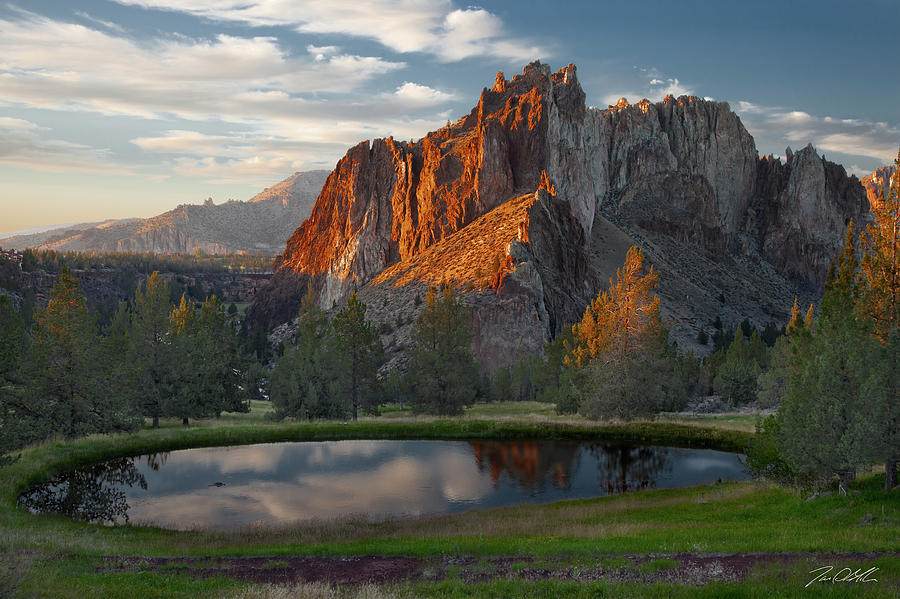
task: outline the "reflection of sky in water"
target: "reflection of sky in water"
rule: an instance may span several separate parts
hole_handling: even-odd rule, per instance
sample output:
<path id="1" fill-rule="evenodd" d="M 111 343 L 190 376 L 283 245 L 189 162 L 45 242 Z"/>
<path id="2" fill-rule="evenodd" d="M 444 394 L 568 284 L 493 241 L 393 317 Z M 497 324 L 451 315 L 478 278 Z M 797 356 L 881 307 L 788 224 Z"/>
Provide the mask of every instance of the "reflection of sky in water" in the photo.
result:
<path id="1" fill-rule="evenodd" d="M 394 441 L 330 441 L 184 450 L 158 456 L 158 471 L 149 466 L 147 458 L 135 458 L 135 467 L 146 478 L 147 489 L 125 488 L 132 523 L 152 523 L 171 528 L 232 527 L 258 522 L 275 524 L 315 518 L 329 518 L 363 513 L 371 517 L 455 512 L 474 507 L 490 507 L 601 495 L 623 489 L 679 487 L 747 477 L 737 455 L 714 451 L 665 448 L 630 448 L 621 446 L 555 441 L 505 442 Z M 220 481 L 224 486 L 210 486 Z"/>

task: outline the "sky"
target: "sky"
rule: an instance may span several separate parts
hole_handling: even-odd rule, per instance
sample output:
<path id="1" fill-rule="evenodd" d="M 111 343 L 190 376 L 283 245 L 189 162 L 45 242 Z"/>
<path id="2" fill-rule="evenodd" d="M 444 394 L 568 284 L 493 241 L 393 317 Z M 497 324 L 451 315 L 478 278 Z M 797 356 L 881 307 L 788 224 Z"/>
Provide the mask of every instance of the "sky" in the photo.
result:
<path id="1" fill-rule="evenodd" d="M 810 144 L 858 177 L 892 161 L 900 145 L 899 0 L 766 0 L 516 1 L 485 2 L 477 5 L 443 0 L 0 0 L 0 233 L 53 224 L 153 216 L 181 204 L 246 199 L 299 170 L 331 169 L 348 148 L 363 140 L 387 136 L 413 140 L 468 112 L 499 69 L 509 78 L 536 58 L 556 69 L 574 61 L 589 105 L 604 107 L 624 96 L 633 102 L 687 93 L 730 103 L 754 138 L 761 155 L 783 156 L 785 148 Z"/>

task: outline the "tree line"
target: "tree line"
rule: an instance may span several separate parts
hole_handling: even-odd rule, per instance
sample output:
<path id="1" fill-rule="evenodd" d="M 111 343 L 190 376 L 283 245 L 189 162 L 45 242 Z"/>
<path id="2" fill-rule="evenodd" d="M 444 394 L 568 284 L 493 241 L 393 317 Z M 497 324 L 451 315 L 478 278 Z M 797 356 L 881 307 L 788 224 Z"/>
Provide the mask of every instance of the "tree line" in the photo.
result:
<path id="1" fill-rule="evenodd" d="M 471 315 L 451 286 L 429 287 L 422 309 L 412 326 L 412 346 L 405 371 L 395 371 L 379 379 L 385 356 L 379 334 L 365 317 L 366 307 L 353 292 L 344 307 L 330 320 L 318 306 L 310 289 L 302 304 L 298 320 L 298 328 L 271 373 L 270 392 L 277 419 L 292 417 L 301 419 L 334 418 L 356 420 L 360 412 L 377 415 L 379 405 L 392 400 L 404 401 L 414 412 L 444 415 L 459 415 L 480 396 L 482 378 L 472 350 Z"/>
<path id="2" fill-rule="evenodd" d="M 64 266 L 54 285 L 48 305 L 35 311 L 33 326 L 28 327 L 7 296 L 0 296 L 0 454 L 58 433 L 68 438 L 94 433 L 135 430 L 147 416 L 158 427 L 160 417 L 178 417 L 187 425 L 190 419 L 217 416 L 226 411 L 248 411 L 248 399 L 259 389 L 260 367 L 240 349 L 234 325 L 221 302 L 212 295 L 198 306 L 183 295 L 178 306 L 172 306 L 168 286 L 155 271 L 145 279 L 129 302 L 121 302 L 110 324 L 101 328 L 92 315 L 71 271 Z"/>
<path id="3" fill-rule="evenodd" d="M 44 271 L 50 274 L 59 274 L 65 266 L 72 270 L 129 269 L 146 276 L 155 271 L 179 273 L 221 273 L 237 271 L 262 272 L 270 272 L 274 256 L 259 254 L 229 254 L 225 255 L 209 254 L 197 251 L 191 254 L 164 254 L 148 252 L 87 252 L 25 249 L 22 253 L 21 269 L 26 272 Z"/>

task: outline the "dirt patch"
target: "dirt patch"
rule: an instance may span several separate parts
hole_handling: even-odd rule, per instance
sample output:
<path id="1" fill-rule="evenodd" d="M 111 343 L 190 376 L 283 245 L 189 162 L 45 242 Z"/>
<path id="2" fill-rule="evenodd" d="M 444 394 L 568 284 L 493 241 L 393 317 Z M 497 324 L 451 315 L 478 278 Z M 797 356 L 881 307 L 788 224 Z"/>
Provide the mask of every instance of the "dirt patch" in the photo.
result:
<path id="1" fill-rule="evenodd" d="M 290 584 L 300 582 L 323 582 L 339 584 L 392 583 L 417 578 L 421 567 L 417 558 L 372 556 L 348 557 L 313 557 L 273 556 L 266 557 L 180 558 L 106 558 L 99 570 L 112 572 L 119 571 L 140 570 L 181 574 L 204 578 L 219 576 L 257 583 Z"/>
<path id="2" fill-rule="evenodd" d="M 470 583 L 484 582 L 499 578 L 516 578 L 533 581 L 551 579 L 560 580 L 655 583 L 701 585 L 711 582 L 742 581 L 758 565 L 776 564 L 790 565 L 800 561 L 810 561 L 823 564 L 862 565 L 881 557 L 900 557 L 900 553 L 863 553 L 817 554 L 806 553 L 717 555 L 685 553 L 672 555 L 599 556 L 594 560 L 580 560 L 577 564 L 515 556 L 477 559 L 473 557 L 438 557 L 425 559 L 397 556 L 319 557 L 272 556 L 264 557 L 186 558 L 182 557 L 162 558 L 106 557 L 96 570 L 103 572 L 138 571 L 166 572 L 204 578 L 219 576 L 255 583 L 290 584 L 315 582 L 358 585 L 367 583 L 388 584 L 411 580 L 442 580 L 454 576 Z"/>

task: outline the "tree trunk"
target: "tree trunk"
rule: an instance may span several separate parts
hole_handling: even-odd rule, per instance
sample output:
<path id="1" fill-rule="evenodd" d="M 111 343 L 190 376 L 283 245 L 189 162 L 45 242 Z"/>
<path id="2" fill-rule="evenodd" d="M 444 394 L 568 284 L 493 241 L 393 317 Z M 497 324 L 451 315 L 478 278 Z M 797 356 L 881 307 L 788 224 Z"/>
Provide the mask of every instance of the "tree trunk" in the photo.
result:
<path id="1" fill-rule="evenodd" d="M 159 416 L 154 416 L 153 419 L 153 425 L 152 423 L 153 428 L 158 429 L 159 427 Z"/>
<path id="2" fill-rule="evenodd" d="M 838 473 L 839 477 L 839 494 L 846 496 L 848 491 L 849 484 L 855 477 L 855 471 L 851 470 L 847 470 Z"/>
<path id="3" fill-rule="evenodd" d="M 884 490 L 887 492 L 891 490 L 898 485 L 898 474 L 897 470 L 898 464 L 896 460 L 887 460 L 885 463 L 885 485 Z"/>

